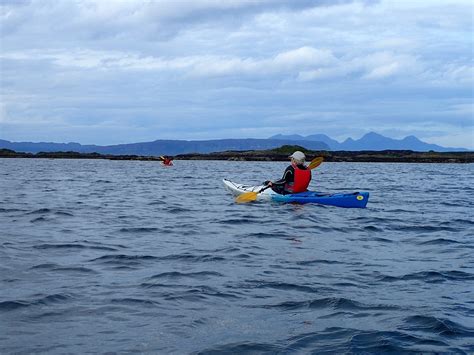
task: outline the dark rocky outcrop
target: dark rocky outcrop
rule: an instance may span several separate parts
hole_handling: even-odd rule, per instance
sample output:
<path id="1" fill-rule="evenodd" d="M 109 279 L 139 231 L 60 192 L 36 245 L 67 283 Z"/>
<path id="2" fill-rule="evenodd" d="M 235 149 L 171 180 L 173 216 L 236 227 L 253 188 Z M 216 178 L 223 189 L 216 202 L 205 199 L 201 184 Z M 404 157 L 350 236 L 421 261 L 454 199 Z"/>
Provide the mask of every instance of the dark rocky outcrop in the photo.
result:
<path id="1" fill-rule="evenodd" d="M 97 159 L 120 160 L 140 160 L 161 161 L 160 157 L 149 156 L 127 155 L 108 155 L 100 154 L 95 152 L 91 153 L 81 153 L 72 151 L 64 152 L 39 152 L 35 154 L 31 153 L 17 152 L 7 149 L 0 149 L 0 158 L 36 158 L 59 159 Z"/>
<path id="2" fill-rule="evenodd" d="M 303 151 L 307 156 L 308 161 L 316 157 L 323 156 L 326 162 L 369 162 L 404 163 L 474 163 L 474 152 L 419 152 L 408 150 L 363 151 L 342 151 L 310 150 L 300 146 L 294 145 L 285 145 L 278 148 L 267 150 L 227 151 L 204 154 L 200 153 L 185 154 L 175 155 L 174 160 L 216 160 L 239 161 L 288 161 L 288 156 L 296 150 Z M 0 158 L 38 158 L 61 159 L 97 159 L 120 160 L 136 160 L 157 161 L 161 160 L 159 156 L 122 155 L 100 154 L 95 152 L 91 153 L 81 153 L 72 151 L 66 152 L 40 152 L 35 154 L 31 153 L 16 152 L 8 149 L 0 149 Z"/>
<path id="3" fill-rule="evenodd" d="M 219 152 L 208 154 L 185 154 L 177 155 L 174 159 L 191 160 L 229 160 L 252 161 L 287 161 L 290 154 L 296 150 L 302 150 L 306 155 L 308 161 L 318 156 L 322 156 L 328 162 L 392 162 L 415 163 L 474 163 L 474 152 L 419 152 L 408 150 L 363 151 L 331 151 L 309 150 L 299 146 L 284 146 L 275 149 L 260 151 L 233 151 Z"/>

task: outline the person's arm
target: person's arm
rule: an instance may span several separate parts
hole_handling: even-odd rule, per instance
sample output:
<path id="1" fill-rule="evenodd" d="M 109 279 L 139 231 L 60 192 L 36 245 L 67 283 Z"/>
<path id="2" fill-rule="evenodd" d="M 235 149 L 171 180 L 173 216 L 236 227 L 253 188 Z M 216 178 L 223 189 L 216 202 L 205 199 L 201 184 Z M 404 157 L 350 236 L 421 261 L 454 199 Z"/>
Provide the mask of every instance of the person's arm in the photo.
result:
<path id="1" fill-rule="evenodd" d="M 288 166 L 285 170 L 282 178 L 273 182 L 272 183 L 273 186 L 282 186 L 286 184 L 287 183 L 293 182 L 294 170 L 292 166 Z"/>

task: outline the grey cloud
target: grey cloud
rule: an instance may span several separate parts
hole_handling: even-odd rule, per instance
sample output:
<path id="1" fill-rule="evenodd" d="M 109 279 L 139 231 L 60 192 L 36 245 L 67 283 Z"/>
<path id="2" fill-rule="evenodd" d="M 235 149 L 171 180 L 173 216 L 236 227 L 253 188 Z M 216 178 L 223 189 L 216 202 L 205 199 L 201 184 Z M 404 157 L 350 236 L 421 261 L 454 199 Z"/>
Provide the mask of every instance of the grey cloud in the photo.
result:
<path id="1" fill-rule="evenodd" d="M 94 1 L 90 0 L 76 1 L 31 0 L 18 2 L 14 1 L 1 2 L 0 11 L 2 22 L 2 32 L 3 36 L 15 34 L 38 39 L 48 36 L 53 40 L 53 44 L 57 42 L 67 46 L 66 42 L 72 40 L 81 42 L 94 41 L 102 42 L 106 39 L 109 44 L 125 40 L 130 42 L 137 39 L 148 41 L 167 40 L 186 28 L 205 23 L 218 23 L 223 26 L 238 27 L 245 18 L 255 16 L 260 13 L 270 11 L 296 11 L 321 6 L 333 6 L 353 2 L 348 0 L 331 1 L 327 0 L 303 0 L 299 1 L 281 0 L 262 0 L 250 1 L 232 0 L 219 2 L 202 0 L 198 1 L 168 1 Z M 36 46 L 43 47 L 39 40 Z"/>

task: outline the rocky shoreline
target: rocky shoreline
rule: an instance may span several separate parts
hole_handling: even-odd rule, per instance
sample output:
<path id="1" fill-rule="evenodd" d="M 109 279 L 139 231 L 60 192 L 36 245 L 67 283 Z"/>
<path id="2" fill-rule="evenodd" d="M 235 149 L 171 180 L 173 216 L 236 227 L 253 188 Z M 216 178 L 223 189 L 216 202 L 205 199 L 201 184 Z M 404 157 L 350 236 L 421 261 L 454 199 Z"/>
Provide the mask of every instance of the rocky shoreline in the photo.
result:
<path id="1" fill-rule="evenodd" d="M 33 153 L 17 152 L 7 149 L 0 149 L 0 158 L 32 158 L 55 159 L 96 159 L 119 160 L 134 160 L 157 161 L 161 161 L 160 157 L 154 156 L 123 155 L 114 155 L 94 153 L 82 153 L 70 151 L 66 152 L 41 152 L 34 154 Z"/>
<path id="2" fill-rule="evenodd" d="M 279 148 L 268 150 L 236 151 L 227 151 L 204 154 L 198 153 L 186 154 L 182 154 L 174 156 L 174 160 L 215 160 L 238 161 L 288 161 L 288 155 L 297 150 L 303 151 L 307 156 L 307 160 L 311 160 L 315 157 L 320 156 L 324 157 L 326 162 L 369 162 L 412 163 L 474 163 L 474 152 L 418 152 L 406 150 L 364 151 L 325 151 L 309 150 L 299 146 L 283 146 Z M 17 152 L 6 149 L 0 149 L 0 158 L 36 158 L 59 159 L 96 159 L 119 160 L 160 161 L 162 160 L 157 156 L 121 155 L 107 155 L 95 153 L 61 152 L 41 152 L 37 154 Z"/>
<path id="3" fill-rule="evenodd" d="M 182 154 L 175 157 L 175 159 L 190 160 L 213 160 L 248 161 L 287 161 L 290 154 L 296 150 L 302 150 L 306 155 L 308 161 L 316 157 L 323 156 L 326 162 L 383 162 L 416 163 L 474 163 L 474 152 L 417 152 L 409 150 L 362 151 L 318 151 L 308 150 L 299 146 L 283 146 L 277 149 L 257 151 L 233 151 L 219 152 L 207 154 Z"/>

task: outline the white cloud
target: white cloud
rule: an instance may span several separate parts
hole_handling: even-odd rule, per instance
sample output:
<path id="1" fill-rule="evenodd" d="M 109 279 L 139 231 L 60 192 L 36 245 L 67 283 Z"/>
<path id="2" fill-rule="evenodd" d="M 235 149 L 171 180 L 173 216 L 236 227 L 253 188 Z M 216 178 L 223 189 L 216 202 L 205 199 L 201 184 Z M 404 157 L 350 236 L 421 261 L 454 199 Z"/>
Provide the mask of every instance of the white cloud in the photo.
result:
<path id="1" fill-rule="evenodd" d="M 463 65 L 449 64 L 445 67 L 444 76 L 447 80 L 457 82 L 469 84 L 474 84 L 474 65 Z"/>
<path id="2" fill-rule="evenodd" d="M 292 50 L 278 54 L 273 60 L 273 64 L 279 67 L 283 68 L 287 67 L 292 68 L 297 67 L 299 68 L 308 66 L 309 67 L 317 65 L 325 65 L 332 64 L 336 59 L 330 50 L 324 49 L 319 50 L 308 46 L 306 46 L 293 50 Z"/>
<path id="3" fill-rule="evenodd" d="M 422 65 L 417 62 L 416 58 L 405 55 L 399 55 L 388 52 L 375 52 L 367 55 L 354 57 L 343 57 L 334 61 L 332 66 L 318 68 L 314 70 L 302 71 L 299 75 L 299 80 L 308 81 L 322 79 L 342 77 L 351 75 L 352 76 L 373 80 L 382 79 L 398 75 L 401 76 L 409 76 L 422 71 Z"/>
<path id="4" fill-rule="evenodd" d="M 393 62 L 391 63 L 379 66 L 370 71 L 366 76 L 365 74 L 365 78 L 370 79 L 378 79 L 383 78 L 394 75 L 395 74 L 400 70 L 400 64 L 397 62 Z"/>
<path id="5" fill-rule="evenodd" d="M 416 60 L 407 56 L 399 56 L 384 52 L 371 54 L 363 57 L 349 58 L 336 58 L 329 49 L 318 49 L 306 46 L 282 52 L 270 58 L 243 58 L 230 56 L 208 55 L 200 55 L 169 58 L 163 57 L 143 56 L 133 52 L 99 51 L 78 49 L 65 52 L 57 50 L 41 51 L 13 52 L 0 54 L 0 58 L 13 60 L 30 61 L 46 60 L 58 66 L 87 69 L 112 70 L 135 70 L 169 72 L 178 72 L 188 76 L 201 77 L 244 75 L 258 76 L 279 75 L 292 75 L 303 81 L 342 76 L 352 73 L 363 72 L 362 78 L 373 79 L 378 79 L 409 72 L 411 74 L 417 65 Z M 457 68 L 457 70 L 450 69 L 449 77 L 457 77 L 465 79 L 462 75 L 467 72 L 467 68 Z"/>
<path id="6" fill-rule="evenodd" d="M 398 74 L 403 74 L 403 73 L 412 75 L 417 66 L 417 62 L 416 59 L 407 55 L 398 55 L 387 52 L 381 52 L 372 54 L 361 59 L 357 59 L 355 66 L 360 66 L 366 70 L 365 79 L 379 79 L 384 78 Z"/>
<path id="7" fill-rule="evenodd" d="M 330 64 L 336 60 L 330 51 L 317 49 L 309 47 L 304 47 L 283 52 L 272 58 L 244 58 L 214 55 L 190 56 L 173 58 L 146 56 L 142 56 L 136 53 L 111 51 L 98 51 L 77 49 L 65 52 L 56 50 L 40 51 L 13 52 L 0 54 L 0 58 L 13 60 L 30 61 L 47 60 L 58 66 L 84 68 L 82 69 L 125 70 L 178 71 L 182 72 L 188 75 L 201 76 L 215 76 L 244 74 L 253 75 L 270 74 L 284 72 L 298 72 L 305 68 Z"/>

